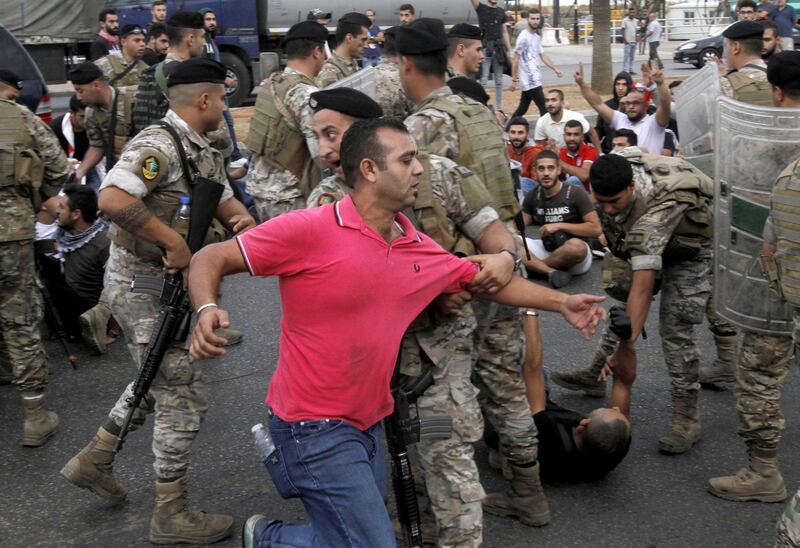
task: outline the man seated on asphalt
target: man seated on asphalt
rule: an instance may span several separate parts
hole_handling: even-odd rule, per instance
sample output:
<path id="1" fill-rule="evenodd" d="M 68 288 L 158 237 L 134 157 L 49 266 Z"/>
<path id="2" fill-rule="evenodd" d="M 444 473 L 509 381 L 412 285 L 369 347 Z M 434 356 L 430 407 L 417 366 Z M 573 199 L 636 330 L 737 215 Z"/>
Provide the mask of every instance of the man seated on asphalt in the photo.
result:
<path id="1" fill-rule="evenodd" d="M 582 186 L 568 185 L 560 181 L 561 170 L 558 156 L 552 151 L 546 150 L 537 155 L 536 164 L 538 187 L 528 193 L 522 204 L 523 216 L 526 225 L 538 224 L 541 239 L 527 238 L 527 245 L 532 254 L 529 260 L 524 255 L 522 260 L 528 271 L 547 276 L 548 281 L 553 288 L 560 288 L 567 284 L 573 276 L 586 273 L 591 267 L 593 254 L 586 239 L 600 236 L 602 230 L 599 217 L 588 195 Z"/>
<path id="2" fill-rule="evenodd" d="M 98 217 L 98 202 L 96 192 L 88 185 L 70 184 L 64 187 L 57 209 L 59 230 L 56 237 L 57 247 L 63 258 L 64 279 L 71 306 L 63 320 L 71 325 L 80 323 L 84 341 L 101 354 L 114 339 L 107 336 L 107 327 L 112 314 L 108 302 L 102 297 L 105 268 L 109 255 L 110 242 L 107 236 L 109 224 L 106 220 Z"/>
<path id="3" fill-rule="evenodd" d="M 85 118 L 86 106 L 73 94 L 69 102 L 68 112 L 53 119 L 50 125 L 67 157 L 70 161 L 71 166 L 76 170 L 89 148 L 89 140 L 87 135 Z M 97 188 L 101 181 L 101 176 L 96 167 L 87 172 L 86 179 L 81 182 Z"/>
<path id="4" fill-rule="evenodd" d="M 559 154 L 561 171 L 566 175 L 565 183 L 582 186 L 587 193 L 591 193 L 591 186 L 589 182 L 589 171 L 592 164 L 599 156 L 597 149 L 584 142 L 583 128 L 580 122 L 576 120 L 570 120 L 565 123 L 564 132 L 565 146 L 557 150 L 552 144 L 548 149 Z"/>
<path id="5" fill-rule="evenodd" d="M 530 128 L 527 119 L 523 117 L 514 117 L 508 123 L 506 127 L 509 143 L 507 147 L 508 156 L 510 160 L 516 161 L 521 164 L 522 190 L 526 194 L 535 186 L 535 182 L 537 177 L 536 173 L 535 162 L 537 156 L 545 148 L 538 144 L 531 146 L 529 143 L 529 134 Z"/>
<path id="6" fill-rule="evenodd" d="M 560 148 L 565 146 L 564 131 L 566 123 L 571 120 L 576 120 L 580 122 L 583 130 L 583 134 L 589 134 L 590 140 L 597 149 L 600 145 L 596 130 L 592 127 L 582 113 L 564 108 L 565 98 L 563 91 L 558 89 L 553 89 L 548 91 L 545 98 L 547 113 L 537 120 L 534 131 L 534 139 L 536 143 L 543 146 L 547 145 L 549 141 L 553 141 L 556 147 Z"/>
<path id="7" fill-rule="evenodd" d="M 506 253 L 471 257 L 481 268 L 450 254 L 418 231 L 401 212 L 415 203 L 418 180 L 423 170 L 413 141 L 403 123 L 387 117 L 356 121 L 342 138 L 341 157 L 344 179 L 353 192 L 335 204 L 293 211 L 270 220 L 229 242 L 207 246 L 191 259 L 188 291 L 199 312 L 189 351 L 196 360 L 225 354 L 212 330 L 230 324 L 228 313 L 217 306 L 219 283 L 223 276 L 247 271 L 256 276 L 279 276 L 283 310 L 280 355 L 268 392 L 269 430 L 276 449 L 263 460 L 281 496 L 302 499 L 311 523 L 296 525 L 253 515 L 244 526 L 244 547 L 275 545 L 312 546 L 395 546 L 394 532 L 384 503 L 387 483 L 381 421 L 393 411 L 390 383 L 402 336 L 414 318 L 440 294 L 471 288 L 480 297 L 511 305 L 558 311 L 587 336 L 606 313 L 596 305 L 602 298 L 588 295 L 567 295 L 538 286 L 516 276 L 505 286 L 492 274 L 501 262 L 507 271 Z M 337 284 L 320 284 L 320 280 L 339 280 Z M 319 252 L 307 253 L 312 244 Z"/>
<path id="8" fill-rule="evenodd" d="M 526 384 L 528 402 L 537 427 L 538 455 L 542 480 L 548 482 L 586 482 L 598 480 L 614 469 L 627 455 L 631 440 L 631 427 L 629 417 L 632 379 L 629 371 L 617 366 L 614 376 L 614 387 L 609 406 L 597 408 L 586 414 L 563 408 L 551 400 L 543 367 L 543 353 L 538 313 L 529 309 L 523 314 L 523 329 L 526 342 L 522 373 Z M 499 439 L 487 420 L 484 439 L 489 449 L 489 464 L 494 468 L 502 469 L 504 473 L 507 466 L 498 450 Z M 610 329 L 619 331 L 630 330 L 630 319 L 621 308 L 612 308 Z M 609 366 L 602 373 L 603 378 L 613 374 Z"/>
<path id="9" fill-rule="evenodd" d="M 658 98 L 658 105 L 655 113 L 651 115 L 646 113 L 648 104 L 643 93 L 634 88 L 620 101 L 620 106 L 624 113 L 611 109 L 603 100 L 601 96 L 594 91 L 584 79 L 582 62 L 574 75 L 575 82 L 579 87 L 584 98 L 613 129 L 619 129 L 624 128 L 631 129 L 637 134 L 639 146 L 643 151 L 658 155 L 664 147 L 664 136 L 666 127 L 670 124 L 671 100 L 671 94 L 665 81 L 663 71 L 657 67 L 657 61 L 653 60 L 649 70 L 651 79 L 657 84 Z M 643 73 L 647 71 L 647 65 L 642 66 Z"/>

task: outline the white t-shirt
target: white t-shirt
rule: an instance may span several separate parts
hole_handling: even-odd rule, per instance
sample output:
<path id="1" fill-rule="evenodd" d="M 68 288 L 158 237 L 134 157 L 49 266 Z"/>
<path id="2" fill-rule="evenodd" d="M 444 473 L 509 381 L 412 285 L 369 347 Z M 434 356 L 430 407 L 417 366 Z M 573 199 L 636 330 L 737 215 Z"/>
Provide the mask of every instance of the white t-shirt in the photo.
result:
<path id="1" fill-rule="evenodd" d="M 634 124 L 626 115 L 618 111 L 614 111 L 611 125 L 615 129 L 632 129 L 637 136 L 638 147 L 651 154 L 660 155 L 663 148 L 664 142 L 665 127 L 660 125 L 657 121 L 655 115 L 647 115 Z"/>
<path id="2" fill-rule="evenodd" d="M 647 39 L 647 43 L 656 42 L 660 42 L 661 30 L 661 26 L 657 20 L 650 21 L 647 26 L 647 32 L 652 33 Z"/>
<path id="3" fill-rule="evenodd" d="M 629 43 L 635 43 L 636 41 L 637 22 L 635 18 L 625 17 L 622 22 L 623 34 L 624 39 Z"/>
<path id="4" fill-rule="evenodd" d="M 580 122 L 583 128 L 583 134 L 589 132 L 590 126 L 586 118 L 579 112 L 563 109 L 561 120 L 558 122 L 553 121 L 549 112 L 545 114 L 537 120 L 534 132 L 534 141 L 541 141 L 549 139 L 554 140 L 560 149 L 566 146 L 564 138 L 564 129 L 567 121 L 572 120 L 576 120 Z"/>
<path id="5" fill-rule="evenodd" d="M 519 36 L 513 52 L 519 55 L 519 69 L 520 89 L 526 91 L 541 86 L 541 72 L 539 68 L 539 64 L 540 56 L 543 52 L 541 41 L 539 34 L 532 32 L 526 28 Z"/>

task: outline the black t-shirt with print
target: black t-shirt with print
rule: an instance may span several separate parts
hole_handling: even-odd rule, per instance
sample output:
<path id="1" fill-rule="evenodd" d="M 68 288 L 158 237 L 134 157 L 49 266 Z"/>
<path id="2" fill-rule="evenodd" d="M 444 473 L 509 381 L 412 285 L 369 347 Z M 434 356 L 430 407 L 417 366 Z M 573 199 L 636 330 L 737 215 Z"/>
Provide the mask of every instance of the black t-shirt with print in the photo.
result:
<path id="1" fill-rule="evenodd" d="M 484 41 L 490 41 L 502 39 L 502 26 L 506 19 L 505 11 L 499 6 L 493 8 L 481 2 L 476 9 L 480 29 L 484 31 Z"/>
<path id="2" fill-rule="evenodd" d="M 529 191 L 524 200 L 522 206 L 523 211 L 532 216 L 535 224 L 540 225 L 555 223 L 570 223 L 574 224 L 583 223 L 584 216 L 595 209 L 584 188 L 562 182 L 562 187 L 558 194 L 549 198 L 544 194 L 544 189 L 540 186 Z"/>

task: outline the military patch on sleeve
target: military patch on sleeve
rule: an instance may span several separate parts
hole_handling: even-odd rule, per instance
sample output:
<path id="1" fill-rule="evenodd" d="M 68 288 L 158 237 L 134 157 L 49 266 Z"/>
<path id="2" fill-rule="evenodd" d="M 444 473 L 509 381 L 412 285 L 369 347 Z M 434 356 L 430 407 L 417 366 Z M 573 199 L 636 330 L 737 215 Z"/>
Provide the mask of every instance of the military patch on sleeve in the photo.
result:
<path id="1" fill-rule="evenodd" d="M 169 177 L 170 165 L 170 158 L 152 144 L 151 143 L 141 148 L 126 151 L 117 165 L 117 167 L 121 167 L 134 174 L 137 178 L 143 182 L 148 189 L 152 190 L 164 180 Z"/>
<path id="2" fill-rule="evenodd" d="M 142 176 L 145 180 L 150 181 L 155 180 L 158 176 L 162 167 L 159 161 L 159 159 L 154 156 L 148 156 L 142 161 L 141 172 Z"/>
<path id="3" fill-rule="evenodd" d="M 472 171 L 467 168 L 460 165 L 456 165 L 455 170 L 463 177 L 470 177 L 474 175 Z"/>

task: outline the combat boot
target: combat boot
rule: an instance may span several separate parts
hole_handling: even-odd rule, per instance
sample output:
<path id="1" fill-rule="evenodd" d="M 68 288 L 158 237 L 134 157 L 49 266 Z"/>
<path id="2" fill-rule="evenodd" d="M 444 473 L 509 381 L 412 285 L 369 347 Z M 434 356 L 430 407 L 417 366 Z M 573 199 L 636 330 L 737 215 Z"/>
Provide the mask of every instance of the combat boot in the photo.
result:
<path id="1" fill-rule="evenodd" d="M 595 373 L 595 367 L 579 370 L 567 373 L 555 372 L 550 375 L 554 383 L 569 390 L 578 391 L 582 391 L 587 397 L 605 397 L 606 393 L 605 382 L 597 381 L 602 367 L 602 363 Z"/>
<path id="2" fill-rule="evenodd" d="M 525 468 L 509 464 L 512 472 L 511 488 L 504 492 L 487 494 L 483 501 L 484 510 L 494 515 L 516 517 L 525 525 L 538 527 L 548 524 L 550 520 L 550 509 L 544 494 L 539 475 L 539 462 L 534 466 Z"/>
<path id="3" fill-rule="evenodd" d="M 513 476 L 509 462 L 499 450 L 493 449 L 489 450 L 488 460 L 489 466 L 494 469 L 501 471 L 504 478 L 510 481 L 513 477 Z"/>
<path id="4" fill-rule="evenodd" d="M 180 543 L 201 544 L 210 544 L 223 539 L 230 535 L 233 530 L 234 521 L 231 516 L 210 514 L 200 511 L 193 511 L 188 508 L 186 492 L 186 478 L 182 477 L 169 482 L 157 482 L 155 506 L 150 524 L 149 541 L 155 544 L 176 544 Z"/>
<path id="5" fill-rule="evenodd" d="M 697 391 L 682 391 L 673 393 L 673 412 L 671 428 L 669 433 L 658 440 L 658 448 L 661 453 L 668 454 L 681 454 L 686 452 L 700 439 L 700 425 L 697 410 L 697 403 L 698 395 Z"/>
<path id="6" fill-rule="evenodd" d="M 125 499 L 127 492 L 116 480 L 113 475 L 114 446 L 116 436 L 101 427 L 86 447 L 84 448 L 63 467 L 60 472 L 67 480 L 78 487 L 87 489 L 101 497 L 117 503 Z"/>
<path id="7" fill-rule="evenodd" d="M 699 373 L 699 383 L 705 388 L 721 388 L 719 384 L 734 383 L 736 374 L 738 337 L 735 335 L 721 336 L 714 334 L 717 351 L 717 357 L 713 363 L 709 366 L 700 368 Z"/>
<path id="8" fill-rule="evenodd" d="M 781 502 L 785 500 L 787 495 L 784 482 L 778 467 L 777 450 L 770 450 L 748 449 L 748 466 L 740 470 L 736 475 L 711 478 L 709 482 L 709 492 L 716 496 L 727 500 L 740 501 Z"/>
<path id="9" fill-rule="evenodd" d="M 108 343 L 107 328 L 111 313 L 110 309 L 107 303 L 102 301 L 79 316 L 79 321 L 81 328 L 81 335 L 83 339 L 92 349 L 96 354 L 104 354 L 107 350 Z"/>
<path id="10" fill-rule="evenodd" d="M 26 447 L 37 447 L 43 445 L 56 431 L 60 422 L 56 413 L 46 410 L 44 406 L 44 393 L 23 392 L 21 393 L 24 409 L 24 429 L 22 445 Z"/>

